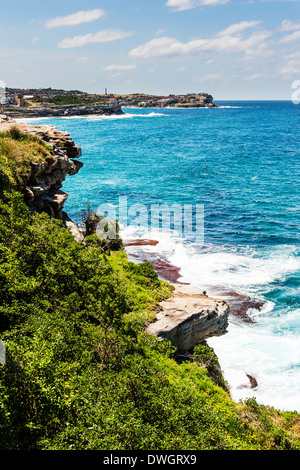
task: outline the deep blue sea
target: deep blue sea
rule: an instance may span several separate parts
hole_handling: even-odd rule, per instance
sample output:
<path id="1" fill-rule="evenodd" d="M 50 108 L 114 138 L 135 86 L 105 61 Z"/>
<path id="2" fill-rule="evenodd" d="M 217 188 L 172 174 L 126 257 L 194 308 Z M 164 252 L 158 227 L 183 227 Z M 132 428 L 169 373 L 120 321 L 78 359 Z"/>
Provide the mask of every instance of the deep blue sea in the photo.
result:
<path id="1" fill-rule="evenodd" d="M 287 101 L 238 101 L 232 102 L 215 102 L 222 107 L 215 109 L 148 109 L 126 108 L 121 116 L 27 120 L 36 124 L 51 124 L 70 133 L 83 152 L 81 160 L 85 165 L 76 176 L 68 177 L 62 188 L 70 195 L 64 208 L 75 222 L 80 222 L 82 210 L 90 203 L 94 210 L 104 203 L 118 212 L 121 200 L 127 204 L 128 220 L 121 220 L 122 234 L 124 241 L 140 237 L 155 239 L 160 244 L 143 248 L 149 255 L 162 257 L 181 269 L 182 281 L 204 288 L 222 287 L 266 301 L 263 309 L 248 312 L 256 323 L 243 323 L 231 317 L 227 335 L 209 339 L 208 343 L 214 348 L 231 389 L 232 398 L 238 400 L 253 396 L 261 403 L 285 410 L 300 410 L 300 306 L 299 297 L 300 263 L 299 259 L 300 171 L 300 106 Z M 149 223 L 152 208 L 163 205 L 189 208 L 196 232 L 202 223 L 195 225 L 197 208 L 202 208 L 204 216 L 204 239 L 193 238 L 194 232 L 175 231 L 175 225 L 162 227 Z M 258 383 L 257 389 L 249 389 L 246 374 L 254 375 Z M 132 248 L 131 255 L 141 248 Z"/>

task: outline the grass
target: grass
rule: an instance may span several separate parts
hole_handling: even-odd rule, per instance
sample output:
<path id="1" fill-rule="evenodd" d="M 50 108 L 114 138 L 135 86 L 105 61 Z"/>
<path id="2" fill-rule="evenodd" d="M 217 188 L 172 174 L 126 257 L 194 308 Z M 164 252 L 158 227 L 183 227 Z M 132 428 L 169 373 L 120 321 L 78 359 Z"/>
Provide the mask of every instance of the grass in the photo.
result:
<path id="1" fill-rule="evenodd" d="M 0 188 L 7 188 L 20 182 L 20 177 L 29 175 L 31 168 L 31 163 L 35 163 L 48 162 L 53 160 L 53 153 L 51 147 L 36 136 L 24 133 L 23 133 L 15 126 L 8 131 L 0 133 Z"/>

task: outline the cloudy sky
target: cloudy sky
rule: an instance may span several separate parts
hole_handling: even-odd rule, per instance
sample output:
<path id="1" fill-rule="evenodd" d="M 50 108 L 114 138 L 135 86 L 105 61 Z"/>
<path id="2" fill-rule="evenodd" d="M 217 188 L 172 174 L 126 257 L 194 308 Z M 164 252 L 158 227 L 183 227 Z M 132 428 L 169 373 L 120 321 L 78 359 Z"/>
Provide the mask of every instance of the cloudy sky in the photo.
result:
<path id="1" fill-rule="evenodd" d="M 0 79 L 9 87 L 34 88 L 45 87 L 73 89 L 103 94 L 105 87 L 112 93 L 129 93 L 140 92 L 158 94 L 205 92 L 212 94 L 216 100 L 249 99 L 291 99 L 293 81 L 300 80 L 300 0 L 83 0 L 51 0 L 51 2 L 12 0 L 2 3 L 0 14 Z"/>

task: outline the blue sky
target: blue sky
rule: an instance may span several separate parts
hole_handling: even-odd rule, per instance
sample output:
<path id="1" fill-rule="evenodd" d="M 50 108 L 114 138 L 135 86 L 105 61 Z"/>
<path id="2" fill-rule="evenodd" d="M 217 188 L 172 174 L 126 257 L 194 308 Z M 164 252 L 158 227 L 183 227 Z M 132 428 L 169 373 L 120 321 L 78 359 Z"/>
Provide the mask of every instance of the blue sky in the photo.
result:
<path id="1" fill-rule="evenodd" d="M 291 99 L 293 80 L 300 80 L 300 2 L 283 0 L 86 0 L 53 0 L 49 2 L 12 0 L 1 6 L 0 21 L 0 78 L 9 87 L 35 88 L 44 87 L 75 89 L 95 93 L 103 93 L 106 87 L 110 93 L 128 93 L 141 92 L 153 94 L 204 92 L 212 94 L 216 100 L 249 99 Z"/>

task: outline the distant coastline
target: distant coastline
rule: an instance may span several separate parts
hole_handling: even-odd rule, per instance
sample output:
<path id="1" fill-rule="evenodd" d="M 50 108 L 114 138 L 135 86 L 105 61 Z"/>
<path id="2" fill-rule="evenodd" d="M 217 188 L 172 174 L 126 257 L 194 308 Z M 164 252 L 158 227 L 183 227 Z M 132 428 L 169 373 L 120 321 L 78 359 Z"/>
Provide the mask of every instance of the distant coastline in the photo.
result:
<path id="1" fill-rule="evenodd" d="M 13 119 L 22 118 L 32 118 L 78 116 L 105 115 L 123 114 L 122 108 L 132 107 L 143 108 L 174 108 L 178 109 L 201 108 L 219 108 L 214 102 L 212 95 L 205 93 L 190 93 L 183 95 L 177 95 L 171 94 L 167 96 L 149 95 L 141 93 L 124 95 L 114 94 L 97 95 L 76 91 L 54 90 L 50 89 L 32 89 L 28 90 L 16 89 L 6 89 L 3 105 L 3 113 Z"/>
<path id="2" fill-rule="evenodd" d="M 57 117 L 81 116 L 102 115 L 118 115 L 124 113 L 119 105 L 109 105 L 97 104 L 92 106 L 70 105 L 59 106 L 55 105 L 24 107 L 10 106 L 5 108 L 5 114 L 11 118 L 15 119 L 22 118 L 34 118 Z"/>

